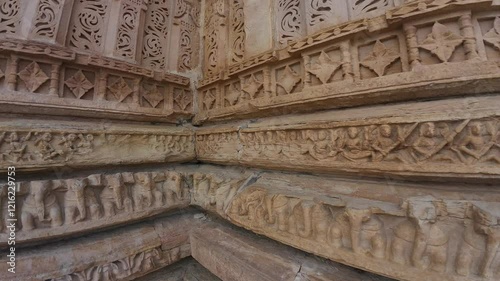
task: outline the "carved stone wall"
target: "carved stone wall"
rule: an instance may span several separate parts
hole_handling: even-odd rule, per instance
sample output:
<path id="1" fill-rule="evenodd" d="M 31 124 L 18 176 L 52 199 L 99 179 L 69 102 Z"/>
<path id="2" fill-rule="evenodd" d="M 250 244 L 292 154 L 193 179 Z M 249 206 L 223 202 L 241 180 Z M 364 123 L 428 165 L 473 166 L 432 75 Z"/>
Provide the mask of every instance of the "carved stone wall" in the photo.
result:
<path id="1" fill-rule="evenodd" d="M 225 281 L 396 280 L 499 281 L 500 211 L 500 5 L 492 0 L 171 0 L 1 0 L 0 11 L 0 171 L 16 172 L 0 177 L 0 250 L 16 254 L 16 275 L 8 271 L 13 256 L 0 256 L 0 280 L 93 280 L 221 280 Z"/>

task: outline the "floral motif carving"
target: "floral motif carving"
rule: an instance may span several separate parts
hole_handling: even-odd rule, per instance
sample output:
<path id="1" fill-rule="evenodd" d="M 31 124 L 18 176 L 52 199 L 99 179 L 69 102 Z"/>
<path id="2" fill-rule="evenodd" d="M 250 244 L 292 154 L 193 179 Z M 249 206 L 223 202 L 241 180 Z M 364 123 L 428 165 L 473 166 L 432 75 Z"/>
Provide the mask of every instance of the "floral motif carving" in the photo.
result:
<path id="1" fill-rule="evenodd" d="M 313 63 L 308 67 L 307 71 L 313 74 L 324 84 L 328 83 L 331 77 L 339 68 L 342 64 L 342 62 L 331 59 L 329 55 L 323 51 L 318 58 L 317 62 Z"/>
<path id="2" fill-rule="evenodd" d="M 94 87 L 94 84 L 88 80 L 83 71 L 79 70 L 79 71 L 75 73 L 72 77 L 65 81 L 65 85 L 69 88 L 76 98 L 79 99 L 83 97 L 88 91 Z"/>
<path id="3" fill-rule="evenodd" d="M 26 87 L 30 92 L 34 92 L 49 79 L 49 78 L 45 72 L 41 69 L 38 63 L 34 62 L 32 62 L 18 74 L 21 80 L 25 83 Z"/>
<path id="4" fill-rule="evenodd" d="M 373 51 L 361 61 L 361 65 L 365 66 L 375 72 L 379 77 L 384 75 L 386 68 L 400 57 L 399 53 L 390 48 L 387 48 L 386 45 L 379 40 L 377 40 L 373 47 Z"/>
<path id="5" fill-rule="evenodd" d="M 70 43 L 73 46 L 82 50 L 95 51 L 100 51 L 103 44 L 103 39 L 105 32 L 105 18 L 108 8 L 108 0 L 103 0 L 89 1 L 79 0 L 77 6 L 77 14 L 74 18 L 71 30 Z"/>
<path id="6" fill-rule="evenodd" d="M 432 31 L 425 39 L 420 45 L 420 47 L 431 52 L 431 53 L 435 55 L 443 62 L 447 62 L 450 58 L 457 47 L 463 43 L 463 37 L 454 33 L 446 26 L 438 22 L 435 22 L 432 28 Z"/>

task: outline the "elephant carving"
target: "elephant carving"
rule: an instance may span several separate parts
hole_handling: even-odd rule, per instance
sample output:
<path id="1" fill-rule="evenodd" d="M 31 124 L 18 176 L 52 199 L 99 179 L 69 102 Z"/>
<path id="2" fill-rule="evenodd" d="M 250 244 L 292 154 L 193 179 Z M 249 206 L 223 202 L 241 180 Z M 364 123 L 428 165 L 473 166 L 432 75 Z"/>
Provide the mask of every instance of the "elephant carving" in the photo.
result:
<path id="1" fill-rule="evenodd" d="M 406 264 L 410 263 L 414 266 L 423 269 L 429 268 L 434 271 L 440 272 L 444 272 L 447 260 L 448 236 L 440 227 L 437 220 L 441 212 L 445 211 L 440 201 L 426 200 L 410 200 L 405 202 L 402 206 L 407 212 L 408 219 L 397 225 L 394 231 L 395 236 L 391 246 L 392 256 L 393 261 L 402 264 Z"/>
<path id="2" fill-rule="evenodd" d="M 135 173 L 135 179 L 136 183 L 133 190 L 133 197 L 136 209 L 141 210 L 153 206 L 153 204 L 158 207 L 163 205 L 163 196 L 162 192 L 157 190 L 152 177 L 151 173 L 145 172 Z"/>
<path id="3" fill-rule="evenodd" d="M 264 226 L 266 222 L 268 216 L 268 212 L 266 208 L 265 201 L 268 193 L 264 190 L 259 188 L 255 188 L 257 189 L 248 190 L 240 196 L 235 197 L 231 204 L 230 209 L 230 214 L 238 217 L 242 217 L 246 216 L 249 221 L 253 227 L 260 228 Z"/>
<path id="4" fill-rule="evenodd" d="M 105 180 L 106 184 L 100 195 L 101 200 L 103 207 L 105 216 L 108 217 L 115 215 L 119 211 L 125 209 L 125 211 L 130 212 L 132 211 L 132 204 L 130 199 L 127 194 L 125 184 L 124 186 L 123 178 L 121 174 L 114 174 L 110 175 L 105 175 Z"/>
<path id="5" fill-rule="evenodd" d="M 490 278 L 493 277 L 495 270 L 493 263 L 499 249 L 500 243 L 500 228 L 498 225 L 498 219 L 486 211 L 471 205 L 469 208 L 473 217 L 466 222 L 466 227 L 464 233 L 464 241 L 457 256 L 456 265 L 457 273 L 463 276 L 469 276 L 474 261 L 479 261 L 479 275 L 486 278 Z"/>
<path id="6" fill-rule="evenodd" d="M 176 172 L 168 172 L 167 175 L 166 181 L 164 182 L 163 187 L 164 193 L 165 191 L 167 205 L 171 206 L 177 203 L 183 199 L 185 195 L 184 194 L 182 183 L 182 175 Z"/>
<path id="7" fill-rule="evenodd" d="M 36 228 L 35 219 L 38 219 L 39 222 L 50 222 L 52 227 L 60 226 L 63 224 L 60 207 L 54 194 L 52 188 L 52 181 L 46 180 L 44 181 L 35 181 L 31 182 L 29 193 L 25 198 L 23 207 L 21 213 L 21 219 L 23 227 L 23 230 L 32 230 Z"/>
<path id="8" fill-rule="evenodd" d="M 85 220 L 87 217 L 87 206 L 90 211 L 90 215 L 91 219 L 99 219 L 101 216 L 100 207 L 98 203 L 94 193 L 86 188 L 88 186 L 89 182 L 87 178 L 82 179 L 74 179 L 66 180 L 66 183 L 68 191 L 65 194 L 65 219 L 67 223 L 72 224 L 81 221 Z"/>
<path id="9" fill-rule="evenodd" d="M 207 175 L 199 173 L 195 173 L 193 176 L 193 183 L 195 192 L 194 193 L 194 201 L 201 206 L 206 208 L 209 204 L 208 202 L 210 201 L 209 196 L 209 190 L 210 192 L 213 177 L 211 175 Z"/>
<path id="10" fill-rule="evenodd" d="M 296 223 L 295 218 L 293 215 L 293 211 L 296 205 L 300 203 L 300 199 L 286 196 L 287 195 L 278 194 L 266 198 L 266 203 L 269 216 L 268 222 L 272 224 L 276 224 L 279 231 L 288 231 L 292 232 L 292 233 L 296 231 Z"/>
<path id="11" fill-rule="evenodd" d="M 369 254 L 374 257 L 379 258 L 385 258 L 386 238 L 382 221 L 375 215 L 373 210 L 369 209 L 346 208 L 343 213 L 338 214 L 333 225 L 329 230 L 330 240 L 335 247 L 339 247 L 344 246 L 344 241 L 350 241 L 350 245 L 353 252 L 357 254 Z"/>
<path id="12" fill-rule="evenodd" d="M 320 203 L 316 203 L 312 201 L 304 201 L 294 209 L 302 209 L 301 216 L 299 216 L 303 218 L 303 223 L 299 224 L 297 219 L 297 231 L 300 236 L 304 238 L 312 238 L 319 242 L 327 242 L 327 236 L 328 228 L 330 224 L 330 214 L 327 209 L 324 205 Z"/>

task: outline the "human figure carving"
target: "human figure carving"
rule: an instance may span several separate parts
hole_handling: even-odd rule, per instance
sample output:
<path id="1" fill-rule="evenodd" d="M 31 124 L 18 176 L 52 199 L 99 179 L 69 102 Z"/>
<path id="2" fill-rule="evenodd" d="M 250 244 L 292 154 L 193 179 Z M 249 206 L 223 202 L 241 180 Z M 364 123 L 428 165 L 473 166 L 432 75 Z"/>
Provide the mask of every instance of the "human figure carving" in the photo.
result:
<path id="1" fill-rule="evenodd" d="M 347 130 L 347 136 L 344 147 L 342 150 L 342 155 L 347 159 L 351 161 L 356 161 L 371 156 L 371 151 L 365 150 L 363 140 L 360 131 L 357 127 L 349 127 Z"/>
<path id="2" fill-rule="evenodd" d="M 85 136 L 84 137 L 81 133 L 77 136 L 79 137 L 80 141 L 77 146 L 77 150 L 78 154 L 85 154 L 89 153 L 93 151 L 93 145 L 94 137 L 92 134 L 88 134 Z"/>
<path id="3" fill-rule="evenodd" d="M 63 154 L 61 151 L 58 151 L 53 147 L 51 143 L 52 139 L 52 135 L 49 133 L 45 133 L 35 142 L 35 146 L 36 144 L 38 148 L 38 153 L 40 157 L 44 160 L 49 160 Z"/>
<path id="4" fill-rule="evenodd" d="M 12 132 L 7 139 L 5 136 L 5 131 L 0 137 L 0 144 L 2 139 L 3 140 L 8 143 L 9 143 L 10 147 L 2 155 L 2 159 L 8 159 L 13 162 L 18 162 L 21 160 L 31 160 L 31 155 L 26 155 L 27 144 L 26 143 L 31 137 L 31 132 L 24 137 L 20 138 L 17 132 Z"/>
<path id="5" fill-rule="evenodd" d="M 24 231 L 36 229 L 35 219 L 37 218 L 39 222 L 50 222 L 52 227 L 61 226 L 63 223 L 60 208 L 55 195 L 53 194 L 52 185 L 53 187 L 52 181 L 47 180 L 43 181 L 33 181 L 30 186 L 29 193 L 25 198 L 21 214 L 21 219 Z M 48 217 L 46 216 L 48 211 Z"/>

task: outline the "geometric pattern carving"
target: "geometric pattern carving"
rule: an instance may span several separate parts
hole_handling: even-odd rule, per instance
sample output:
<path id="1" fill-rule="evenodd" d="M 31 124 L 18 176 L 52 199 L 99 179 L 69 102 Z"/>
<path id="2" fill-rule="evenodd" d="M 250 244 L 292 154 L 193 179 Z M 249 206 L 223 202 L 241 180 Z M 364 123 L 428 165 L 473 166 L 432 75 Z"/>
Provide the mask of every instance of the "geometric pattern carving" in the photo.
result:
<path id="1" fill-rule="evenodd" d="M 446 26 L 437 22 L 435 22 L 432 28 L 432 31 L 425 39 L 420 45 L 420 47 L 429 51 L 433 54 L 437 56 L 442 62 L 447 62 L 452 55 L 455 49 L 462 43 L 464 39 L 462 36 L 458 35 L 453 32 Z"/>
<path id="2" fill-rule="evenodd" d="M 331 59 L 329 55 L 323 51 L 322 51 L 319 57 L 317 62 L 309 66 L 308 71 L 313 74 L 324 84 L 328 82 L 335 71 L 341 66 L 342 62 Z"/>
<path id="3" fill-rule="evenodd" d="M 94 87 L 93 83 L 88 80 L 84 73 L 80 70 L 77 72 L 67 80 L 65 82 L 66 86 L 68 86 L 71 91 L 77 99 L 79 99 L 83 97 L 88 91 Z"/>
<path id="4" fill-rule="evenodd" d="M 133 93 L 133 89 L 131 89 L 127 82 L 121 77 L 114 82 L 114 83 L 109 86 L 108 87 L 109 90 L 113 95 L 118 102 L 122 102 L 124 100 Z"/>
<path id="5" fill-rule="evenodd" d="M 493 26 L 483 37 L 486 42 L 492 45 L 498 50 L 500 51 L 500 17 L 496 17 L 494 21 Z"/>
<path id="6" fill-rule="evenodd" d="M 20 78 L 25 84 L 27 89 L 31 92 L 35 92 L 40 86 L 46 82 L 49 78 L 36 62 L 32 62 L 21 71 L 18 74 Z"/>
<path id="7" fill-rule="evenodd" d="M 379 77 L 384 75 L 386 67 L 387 67 L 397 59 L 400 57 L 398 52 L 386 47 L 384 43 L 379 40 L 377 40 L 375 44 L 371 53 L 361 61 L 361 64 L 375 72 Z"/>

